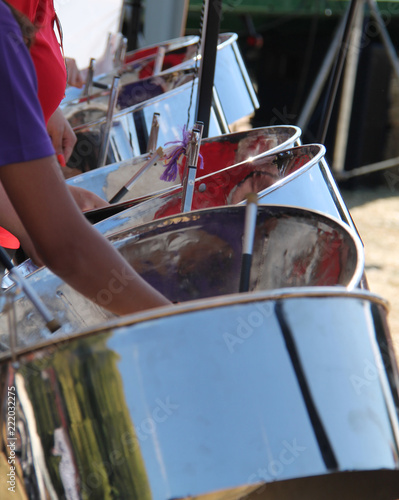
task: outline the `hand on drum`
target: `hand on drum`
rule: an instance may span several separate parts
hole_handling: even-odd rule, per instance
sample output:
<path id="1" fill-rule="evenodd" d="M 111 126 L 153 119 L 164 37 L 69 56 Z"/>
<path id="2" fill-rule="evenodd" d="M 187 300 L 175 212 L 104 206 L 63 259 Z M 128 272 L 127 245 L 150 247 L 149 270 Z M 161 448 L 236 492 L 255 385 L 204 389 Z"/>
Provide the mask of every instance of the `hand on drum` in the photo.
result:
<path id="1" fill-rule="evenodd" d="M 50 118 L 47 125 L 47 131 L 51 139 L 56 155 L 62 155 L 67 163 L 71 155 L 76 142 L 76 136 L 71 127 L 68 121 L 63 114 L 61 109 L 59 107 Z"/>
<path id="2" fill-rule="evenodd" d="M 66 57 L 65 62 L 67 70 L 67 84 L 74 87 L 81 88 L 83 87 L 84 81 L 81 73 L 77 66 L 75 59 Z"/>
<path id="3" fill-rule="evenodd" d="M 110 206 L 110 204 L 95 194 L 83 188 L 76 186 L 68 186 L 69 190 L 78 206 L 82 212 L 90 210 L 102 208 Z"/>

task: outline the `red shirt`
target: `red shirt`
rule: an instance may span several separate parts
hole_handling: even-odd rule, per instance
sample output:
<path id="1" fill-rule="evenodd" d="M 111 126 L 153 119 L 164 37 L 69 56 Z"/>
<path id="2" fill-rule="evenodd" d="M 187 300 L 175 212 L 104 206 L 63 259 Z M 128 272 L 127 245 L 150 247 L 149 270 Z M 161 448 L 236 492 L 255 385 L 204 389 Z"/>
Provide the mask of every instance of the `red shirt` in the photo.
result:
<path id="1" fill-rule="evenodd" d="M 66 69 L 62 53 L 54 30 L 56 17 L 53 2 L 53 0 L 8 0 L 9 3 L 29 18 L 35 25 L 38 29 L 35 36 L 35 40 L 30 50 L 36 71 L 38 83 L 38 95 L 45 119 L 46 123 L 57 108 L 64 96 L 66 84 Z"/>

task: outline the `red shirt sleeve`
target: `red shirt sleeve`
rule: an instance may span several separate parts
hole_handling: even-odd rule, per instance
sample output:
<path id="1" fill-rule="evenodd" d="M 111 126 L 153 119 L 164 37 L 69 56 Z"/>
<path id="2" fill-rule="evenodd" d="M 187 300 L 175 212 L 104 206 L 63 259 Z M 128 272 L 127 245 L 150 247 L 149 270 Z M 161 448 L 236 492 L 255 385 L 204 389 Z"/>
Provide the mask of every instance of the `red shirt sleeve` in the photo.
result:
<path id="1" fill-rule="evenodd" d="M 38 28 L 35 39 L 30 51 L 35 66 L 38 83 L 38 95 L 45 119 L 46 123 L 57 108 L 64 96 L 66 84 L 66 69 L 60 46 L 55 32 L 56 28 L 55 23 L 56 16 L 52 0 L 8 0 L 10 4 L 28 17 Z"/>
<path id="2" fill-rule="evenodd" d="M 39 0 L 7 0 L 8 3 L 12 6 L 17 9 L 25 15 L 34 23 L 35 19 L 35 17 L 39 2 Z"/>

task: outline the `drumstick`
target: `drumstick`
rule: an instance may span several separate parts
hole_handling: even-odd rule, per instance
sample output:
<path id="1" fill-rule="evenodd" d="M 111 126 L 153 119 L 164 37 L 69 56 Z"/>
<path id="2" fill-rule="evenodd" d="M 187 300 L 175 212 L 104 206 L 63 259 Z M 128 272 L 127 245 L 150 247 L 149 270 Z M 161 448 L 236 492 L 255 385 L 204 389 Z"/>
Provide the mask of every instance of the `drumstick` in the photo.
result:
<path id="1" fill-rule="evenodd" d="M 242 258 L 239 292 L 247 292 L 249 289 L 251 265 L 252 263 L 252 256 L 255 233 L 257 210 L 258 197 L 256 193 L 251 193 L 246 196 L 247 202 L 246 206 L 245 219 L 244 234 Z"/>
<path id="2" fill-rule="evenodd" d="M 107 113 L 102 134 L 97 163 L 97 168 L 104 166 L 106 162 L 109 145 L 111 131 L 113 123 L 113 118 L 118 97 L 120 77 L 118 76 L 114 76 L 111 88 L 108 105 Z"/>
<path id="3" fill-rule="evenodd" d="M 156 56 L 154 63 L 153 76 L 158 75 L 162 70 L 166 49 L 165 47 L 161 45 L 158 48 Z"/>
<path id="4" fill-rule="evenodd" d="M 156 150 L 156 146 L 158 141 L 159 129 L 159 121 L 160 113 L 158 112 L 154 112 L 148 141 L 147 146 L 147 153 L 151 153 Z"/>
<path id="5" fill-rule="evenodd" d="M 163 150 L 160 146 L 149 158 L 147 161 L 133 176 L 108 202 L 112 204 L 117 202 L 127 193 L 128 193 L 132 186 L 145 171 L 151 166 L 160 158 L 163 156 Z"/>
<path id="6" fill-rule="evenodd" d="M 11 278 L 16 284 L 22 288 L 28 298 L 33 304 L 46 322 L 46 326 L 52 334 L 61 327 L 57 320 L 54 318 L 46 306 L 37 294 L 36 292 L 24 278 L 17 268 L 13 264 L 7 253 L 2 246 L 0 249 L 0 260 L 3 265 L 9 272 Z"/>
<path id="7" fill-rule="evenodd" d="M 90 92 L 90 88 L 92 84 L 94 75 L 95 62 L 95 58 L 91 58 L 87 72 L 86 80 L 84 88 L 82 94 L 83 97 L 89 97 Z"/>
<path id="8" fill-rule="evenodd" d="M 92 84 L 92 86 L 98 88 L 106 90 L 109 90 L 109 85 L 96 81 L 93 81 Z"/>

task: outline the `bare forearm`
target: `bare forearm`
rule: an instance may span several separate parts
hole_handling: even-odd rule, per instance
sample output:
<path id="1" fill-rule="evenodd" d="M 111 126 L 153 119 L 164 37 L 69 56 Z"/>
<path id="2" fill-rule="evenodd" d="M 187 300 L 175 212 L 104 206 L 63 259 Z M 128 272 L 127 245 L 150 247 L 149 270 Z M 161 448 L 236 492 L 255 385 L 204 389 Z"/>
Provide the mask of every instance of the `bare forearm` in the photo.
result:
<path id="1" fill-rule="evenodd" d="M 0 184 L 0 226 L 12 233 L 19 241 L 26 254 L 38 265 L 42 265 L 31 239 L 25 229 L 19 217 L 9 199 L 1 183 Z"/>
<path id="2" fill-rule="evenodd" d="M 82 243 L 77 246 L 69 249 L 68 258 L 59 259 L 52 256 L 47 260 L 47 265 L 66 282 L 81 293 L 99 305 L 117 314 L 128 314 L 139 311 L 169 304 L 168 300 L 145 281 L 138 274 L 116 250 L 93 228 L 88 226 L 82 234 L 76 234 L 76 239 Z"/>
<path id="3" fill-rule="evenodd" d="M 0 176 L 8 195 L 43 262 L 69 284 L 81 293 L 116 314 L 126 314 L 150 308 L 168 304 L 168 300 L 147 284 L 109 243 L 106 239 L 91 226 L 80 212 L 65 184 L 54 156 L 32 162 L 28 165 L 22 164 L 8 165 L 0 169 Z"/>

